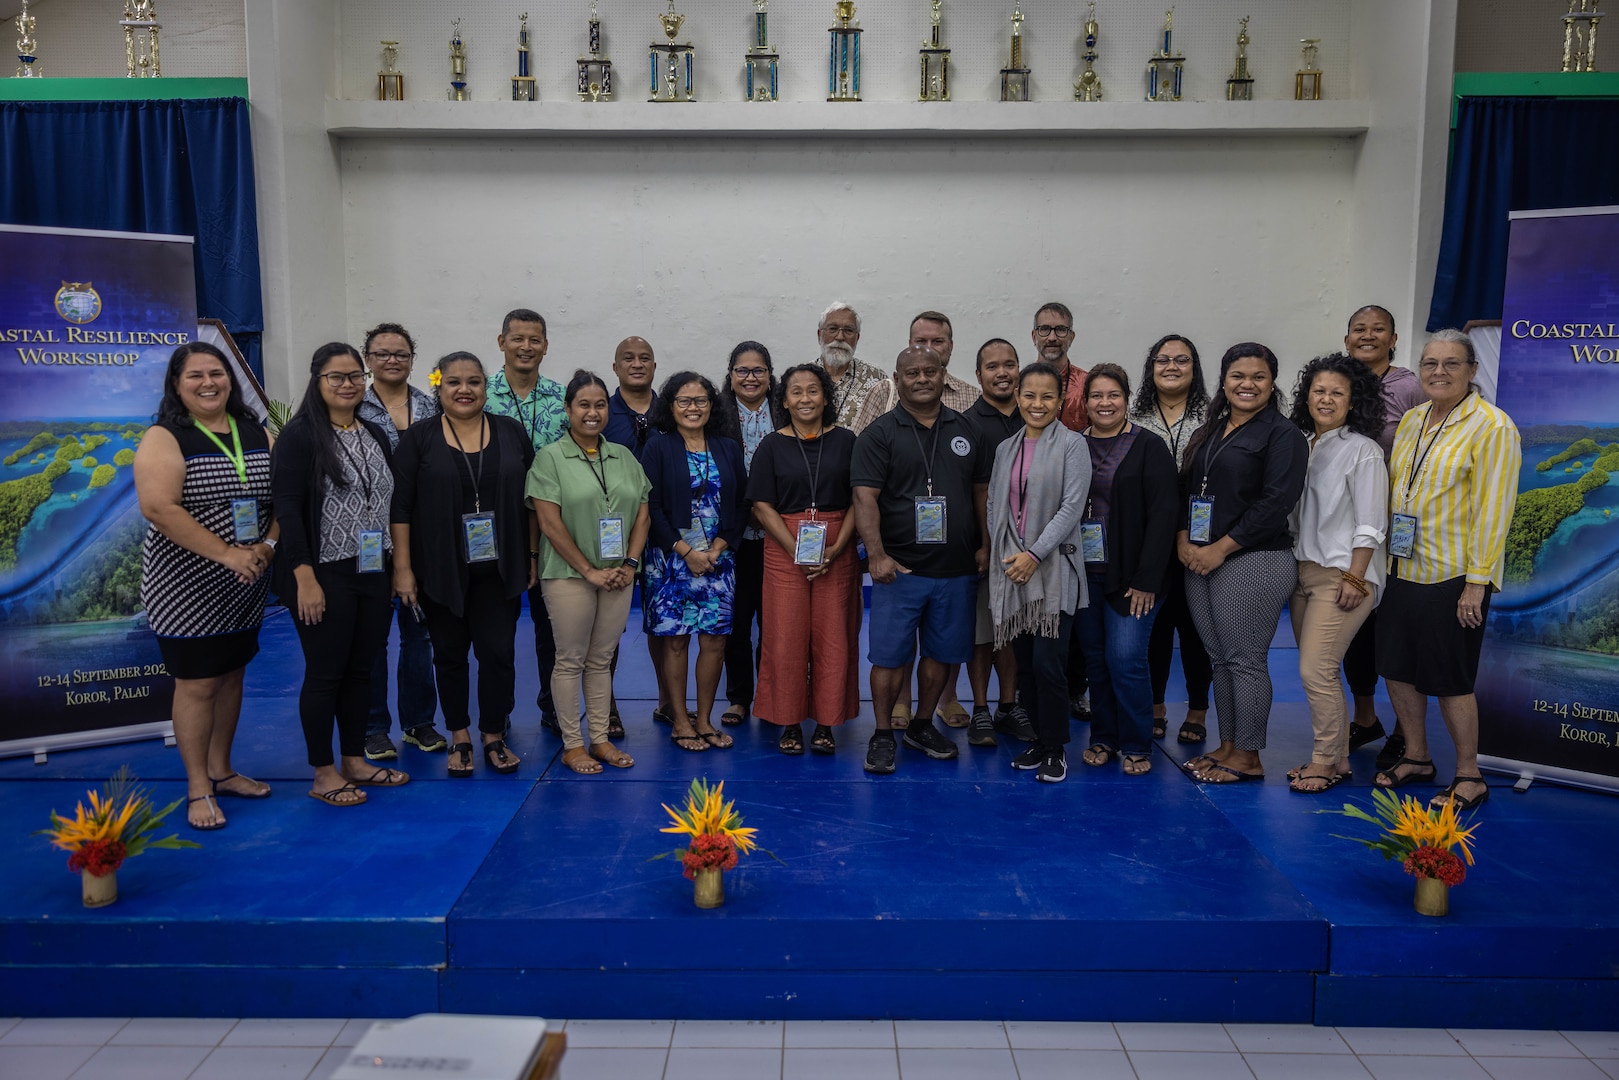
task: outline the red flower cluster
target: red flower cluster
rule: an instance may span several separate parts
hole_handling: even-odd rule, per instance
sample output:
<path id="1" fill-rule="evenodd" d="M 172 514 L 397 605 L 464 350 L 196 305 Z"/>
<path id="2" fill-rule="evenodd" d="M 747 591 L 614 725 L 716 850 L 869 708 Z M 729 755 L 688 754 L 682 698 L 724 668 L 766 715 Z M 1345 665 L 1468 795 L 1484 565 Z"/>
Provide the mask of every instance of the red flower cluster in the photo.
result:
<path id="1" fill-rule="evenodd" d="M 73 872 L 87 871 L 93 876 L 102 877 L 114 872 L 120 867 L 125 858 L 126 850 L 122 843 L 110 840 L 94 840 L 86 843 L 71 855 L 68 861 L 68 868 Z"/>
<path id="2" fill-rule="evenodd" d="M 1464 866 L 1460 858 L 1452 852 L 1428 846 L 1418 848 L 1406 857 L 1403 864 L 1406 873 L 1414 877 L 1438 879 L 1448 886 L 1456 886 L 1463 882 L 1466 875 Z"/>
<path id="3" fill-rule="evenodd" d="M 695 838 L 682 857 L 683 874 L 686 879 L 694 879 L 697 869 L 716 869 L 727 871 L 736 868 L 738 857 L 733 841 L 726 835 L 705 834 Z"/>

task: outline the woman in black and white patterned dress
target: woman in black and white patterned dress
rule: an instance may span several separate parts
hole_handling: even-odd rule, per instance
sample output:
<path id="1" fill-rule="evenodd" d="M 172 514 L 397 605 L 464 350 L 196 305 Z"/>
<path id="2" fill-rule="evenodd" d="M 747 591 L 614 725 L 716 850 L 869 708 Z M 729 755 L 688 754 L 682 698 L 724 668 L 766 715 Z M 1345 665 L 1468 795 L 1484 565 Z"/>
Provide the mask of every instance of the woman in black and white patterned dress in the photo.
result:
<path id="1" fill-rule="evenodd" d="M 215 799 L 222 795 L 260 799 L 270 794 L 269 786 L 235 773 L 230 753 L 240 711 L 244 668 L 256 653 L 278 529 L 272 521 L 269 482 L 269 436 L 245 404 L 231 368 L 217 347 L 194 341 L 177 348 L 170 358 L 155 423 L 143 436 L 133 464 L 141 513 L 150 523 L 142 554 L 141 600 L 175 686 L 172 720 L 188 783 L 187 821 L 195 829 L 221 829 L 226 823 Z"/>

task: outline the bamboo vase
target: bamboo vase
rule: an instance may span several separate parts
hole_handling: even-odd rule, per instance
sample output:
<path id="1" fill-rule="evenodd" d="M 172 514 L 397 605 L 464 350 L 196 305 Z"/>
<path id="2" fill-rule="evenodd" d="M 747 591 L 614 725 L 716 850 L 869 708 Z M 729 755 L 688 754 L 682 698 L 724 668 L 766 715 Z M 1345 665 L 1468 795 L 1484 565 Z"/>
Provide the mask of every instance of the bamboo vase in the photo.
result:
<path id="1" fill-rule="evenodd" d="M 716 869 L 698 869 L 696 873 L 694 884 L 694 900 L 697 907 L 705 909 L 716 908 L 724 904 L 724 892 L 723 871 Z"/>
<path id="2" fill-rule="evenodd" d="M 99 877 L 86 870 L 81 872 L 83 905 L 89 909 L 108 905 L 116 901 L 118 897 L 116 870 Z"/>
<path id="3" fill-rule="evenodd" d="M 1449 886 L 1436 878 L 1418 877 L 1416 881 L 1414 907 L 1418 914 L 1428 916 L 1441 917 L 1448 914 L 1448 898 Z"/>

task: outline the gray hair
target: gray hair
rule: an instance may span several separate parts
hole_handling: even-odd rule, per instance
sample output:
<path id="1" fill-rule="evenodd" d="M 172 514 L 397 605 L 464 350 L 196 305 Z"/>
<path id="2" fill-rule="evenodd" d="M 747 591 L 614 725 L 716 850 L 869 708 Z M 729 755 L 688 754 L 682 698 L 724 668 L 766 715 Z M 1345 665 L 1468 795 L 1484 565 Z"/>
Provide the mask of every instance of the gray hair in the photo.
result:
<path id="1" fill-rule="evenodd" d="M 857 312 L 846 302 L 839 300 L 834 300 L 822 313 L 817 325 L 817 331 L 824 329 L 827 320 L 831 315 L 840 311 L 847 311 L 855 318 L 855 328 L 857 335 L 861 332 L 861 319 Z"/>
<path id="2" fill-rule="evenodd" d="M 1469 335 L 1460 329 L 1447 328 L 1435 332 L 1430 336 L 1429 343 L 1442 343 L 1459 344 L 1464 348 L 1467 362 L 1470 366 L 1477 363 L 1476 348 Z"/>

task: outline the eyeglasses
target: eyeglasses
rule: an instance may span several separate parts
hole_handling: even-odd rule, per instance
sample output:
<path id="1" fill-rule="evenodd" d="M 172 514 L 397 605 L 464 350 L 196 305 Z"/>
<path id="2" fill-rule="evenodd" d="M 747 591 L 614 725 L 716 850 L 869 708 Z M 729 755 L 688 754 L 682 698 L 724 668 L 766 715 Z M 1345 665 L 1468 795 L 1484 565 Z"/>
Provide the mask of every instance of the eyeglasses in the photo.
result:
<path id="1" fill-rule="evenodd" d="M 377 362 L 400 361 L 410 362 L 413 358 L 414 354 L 410 352 L 386 351 L 373 351 L 366 354 L 369 359 Z"/>
<path id="2" fill-rule="evenodd" d="M 363 385 L 370 376 L 369 372 L 362 370 L 344 373 L 340 372 L 326 373 L 320 376 L 326 383 L 334 389 L 339 389 L 346 384 L 353 385 Z"/>
<path id="3" fill-rule="evenodd" d="M 1450 359 L 1442 362 L 1436 360 L 1422 359 L 1419 364 L 1421 372 L 1430 373 L 1441 371 L 1448 374 L 1452 374 L 1463 370 L 1471 364 L 1467 361 Z"/>
<path id="4" fill-rule="evenodd" d="M 760 379 L 767 378 L 769 374 L 769 370 L 761 367 L 756 367 L 752 368 L 734 368 L 731 373 L 736 377 L 742 379 Z"/>
<path id="5" fill-rule="evenodd" d="M 1041 338 L 1060 337 L 1067 337 L 1072 331 L 1072 327 L 1065 325 L 1042 326 L 1038 325 L 1033 328 L 1035 336 Z"/>
<path id="6" fill-rule="evenodd" d="M 857 328 L 852 326 L 829 325 L 822 326 L 822 332 L 827 336 L 853 339 L 859 337 L 859 332 Z"/>
<path id="7" fill-rule="evenodd" d="M 701 397 L 678 397 L 673 400 L 673 405 L 677 408 L 690 410 L 709 406 L 710 402 L 707 396 Z"/>
<path id="8" fill-rule="evenodd" d="M 1192 357 L 1188 355 L 1174 356 L 1165 356 L 1161 355 L 1153 357 L 1153 363 L 1159 367 L 1186 367 L 1192 364 Z"/>

